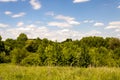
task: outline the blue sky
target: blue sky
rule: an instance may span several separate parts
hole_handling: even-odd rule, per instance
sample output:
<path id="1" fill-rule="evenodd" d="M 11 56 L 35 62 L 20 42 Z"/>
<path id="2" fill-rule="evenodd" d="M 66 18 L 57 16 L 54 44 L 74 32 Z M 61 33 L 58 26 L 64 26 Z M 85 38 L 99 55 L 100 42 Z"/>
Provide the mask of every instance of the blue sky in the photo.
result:
<path id="1" fill-rule="evenodd" d="M 120 0 L 0 0 L 0 34 L 4 40 L 8 38 L 11 38 L 16 39 L 17 37 L 20 33 L 24 33 L 28 35 L 29 38 L 34 38 L 38 37 L 43 38 L 47 38 L 54 41 L 55 40 L 62 41 L 66 39 L 67 38 L 72 38 L 73 40 L 80 39 L 83 37 L 89 36 L 93 36 L 112 37 L 116 37 L 120 38 Z"/>

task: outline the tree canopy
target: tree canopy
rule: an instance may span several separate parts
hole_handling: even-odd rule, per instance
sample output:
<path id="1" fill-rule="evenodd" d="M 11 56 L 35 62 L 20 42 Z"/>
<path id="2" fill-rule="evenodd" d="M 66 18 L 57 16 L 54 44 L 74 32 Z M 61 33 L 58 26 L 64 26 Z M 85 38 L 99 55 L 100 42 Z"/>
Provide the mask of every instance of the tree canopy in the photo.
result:
<path id="1" fill-rule="evenodd" d="M 9 38 L 4 41 L 2 41 L 2 37 L 0 35 L 0 63 L 12 63 L 21 65 L 25 65 L 30 66 L 28 65 L 46 66 L 70 66 L 87 67 L 91 66 L 96 67 L 106 66 L 111 67 L 120 67 L 120 39 L 118 38 L 109 37 L 105 38 L 96 36 L 83 37 L 83 38 L 79 40 L 75 40 L 69 39 L 69 38 L 62 42 L 53 41 L 49 40 L 46 38 L 42 39 L 38 38 L 34 39 L 29 39 L 26 34 L 22 33 L 16 38 L 18 39 L 11 39 Z"/>

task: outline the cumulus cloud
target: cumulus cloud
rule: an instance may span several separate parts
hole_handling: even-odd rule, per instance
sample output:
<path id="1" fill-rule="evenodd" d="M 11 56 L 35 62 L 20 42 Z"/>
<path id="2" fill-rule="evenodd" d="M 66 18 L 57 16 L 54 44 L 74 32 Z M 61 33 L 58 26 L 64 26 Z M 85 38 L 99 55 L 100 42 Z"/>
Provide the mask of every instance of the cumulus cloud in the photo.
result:
<path id="1" fill-rule="evenodd" d="M 93 20 L 84 20 L 83 23 L 93 23 L 95 21 Z"/>
<path id="2" fill-rule="evenodd" d="M 0 28 L 5 28 L 9 26 L 10 25 L 6 24 L 0 23 Z"/>
<path id="3" fill-rule="evenodd" d="M 105 29 L 119 29 L 120 27 L 120 21 L 113 21 L 112 23 L 111 21 Z"/>
<path id="4" fill-rule="evenodd" d="M 48 26 L 56 26 L 60 28 L 71 28 L 73 26 L 80 25 L 80 22 L 76 21 L 75 18 L 67 16 L 59 15 L 53 17 L 57 20 L 61 20 L 57 22 L 56 21 L 50 22 L 49 21 Z"/>
<path id="5" fill-rule="evenodd" d="M 73 0 L 73 3 L 81 3 L 91 1 L 89 0 Z"/>
<path id="6" fill-rule="evenodd" d="M 108 26 L 107 27 L 105 27 L 105 29 L 113 29 L 114 30 L 114 33 L 117 33 L 120 34 L 120 21 L 113 21 L 113 22 L 109 22 Z M 115 36 L 118 37 L 118 36 Z M 117 35 L 115 34 L 115 35 Z M 119 37 L 120 37 L 120 36 Z"/>
<path id="7" fill-rule="evenodd" d="M 66 29 L 60 29 L 62 30 L 58 30 L 51 33 L 53 38 L 52 39 L 54 40 L 63 41 L 67 39 L 68 38 L 72 38 L 73 40 L 80 39 L 82 39 L 80 38 L 84 35 L 82 33 L 74 30 Z M 57 34 L 54 34 L 55 33 Z"/>
<path id="8" fill-rule="evenodd" d="M 24 26 L 18 27 L 14 27 L 13 29 L 13 27 L 5 29 L 4 30 L 0 29 L 0 34 L 3 38 L 4 40 L 8 38 L 11 38 L 16 39 L 17 37 L 20 33 L 24 33 L 28 35 L 27 36 L 30 38 L 35 38 L 40 37 L 41 39 L 46 38 L 47 38 L 54 41 L 56 40 L 59 41 L 63 41 L 67 39 L 68 38 L 72 38 L 73 40 L 80 39 L 83 37 L 88 36 L 96 36 L 101 34 L 101 32 L 95 30 L 87 32 L 81 32 L 76 30 L 68 29 L 60 29 L 56 30 L 48 29 L 47 27 L 43 26 L 41 26 L 33 24 L 25 25 L 24 23 Z"/>
<path id="9" fill-rule="evenodd" d="M 98 22 L 97 22 L 93 25 L 97 27 L 104 26 L 104 23 Z"/>
<path id="10" fill-rule="evenodd" d="M 68 21 L 69 24 L 74 25 L 80 25 L 80 22 L 73 20 L 72 21 Z"/>
<path id="11" fill-rule="evenodd" d="M 58 15 L 54 18 L 56 19 L 63 20 L 70 24 L 75 25 L 79 25 L 81 23 L 77 21 L 76 22 L 75 18 L 67 16 L 59 15 Z"/>
<path id="12" fill-rule="evenodd" d="M 71 21 L 76 20 L 72 17 L 60 15 L 57 15 L 55 18 L 55 19 L 64 20 L 68 22 Z"/>
<path id="13" fill-rule="evenodd" d="M 119 6 L 116 8 L 120 8 L 120 4 Z"/>
<path id="14" fill-rule="evenodd" d="M 30 0 L 30 4 L 32 5 L 33 9 L 37 10 L 41 8 L 41 4 L 40 4 L 39 0 Z"/>
<path id="15" fill-rule="evenodd" d="M 16 14 L 12 14 L 14 13 L 10 11 L 5 11 L 4 14 L 9 16 L 13 18 L 17 18 L 22 17 L 25 15 L 27 14 L 25 12 L 21 12 Z"/>
<path id="16" fill-rule="evenodd" d="M 47 27 L 42 26 L 40 27 L 36 26 L 38 25 L 32 24 L 28 24 L 30 25 L 24 25 L 24 27 L 23 27 L 9 28 L 5 30 L 1 30 L 0 28 L 0 34 L 3 38 L 4 40 L 8 38 L 11 38 L 16 39 L 17 37 L 20 33 L 23 33 L 28 34 L 26 35 L 30 38 L 35 38 L 40 37 L 41 38 L 45 38 L 48 36 L 45 34 L 49 34 L 49 32 L 47 28 Z M 5 36 L 5 34 L 6 34 L 6 35 Z"/>
<path id="17" fill-rule="evenodd" d="M 0 0 L 0 2 L 17 2 L 17 0 Z"/>
<path id="18" fill-rule="evenodd" d="M 62 29 L 60 30 L 54 31 L 49 34 L 50 36 L 51 34 L 51 39 L 55 41 L 55 40 L 62 41 L 67 40 L 65 39 L 70 38 L 74 40 L 79 39 L 83 38 L 81 37 L 92 36 L 97 36 L 101 34 L 101 32 L 95 30 L 87 32 L 80 32 L 75 30 L 67 29 Z"/>
<path id="19" fill-rule="evenodd" d="M 87 36 L 100 36 L 101 34 L 101 32 L 96 30 L 92 30 L 92 31 L 87 32 L 89 33 L 84 33 L 86 37 Z"/>
<path id="20" fill-rule="evenodd" d="M 115 32 L 120 32 L 120 29 L 116 29 Z"/>
<path id="21" fill-rule="evenodd" d="M 10 11 L 5 11 L 6 16 L 7 15 L 11 15 L 13 13 Z"/>
<path id="22" fill-rule="evenodd" d="M 19 27 L 23 26 L 25 24 L 22 22 L 18 22 L 17 25 Z"/>
<path id="23" fill-rule="evenodd" d="M 21 12 L 20 13 L 12 15 L 13 18 L 17 18 L 22 17 L 27 13 Z"/>
<path id="24" fill-rule="evenodd" d="M 68 28 L 72 26 L 72 25 L 69 24 L 65 22 L 50 22 L 49 21 L 48 26 L 55 26 L 61 28 Z"/>

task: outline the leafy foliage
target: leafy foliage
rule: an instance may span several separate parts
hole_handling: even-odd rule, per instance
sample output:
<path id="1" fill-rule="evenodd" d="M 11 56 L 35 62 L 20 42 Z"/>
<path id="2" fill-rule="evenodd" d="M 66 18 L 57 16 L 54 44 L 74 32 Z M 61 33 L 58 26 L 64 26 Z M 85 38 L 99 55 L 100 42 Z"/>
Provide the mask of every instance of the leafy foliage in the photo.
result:
<path id="1" fill-rule="evenodd" d="M 39 55 L 37 54 L 31 53 L 33 54 L 31 54 L 23 59 L 22 60 L 20 64 L 23 65 L 29 66 L 30 65 L 38 66 L 42 65 L 41 62 Z"/>
<path id="2" fill-rule="evenodd" d="M 16 48 L 12 50 L 10 54 L 11 54 L 11 62 L 17 64 L 19 64 L 23 59 L 29 55 L 30 54 L 26 51 L 28 50 L 26 50 L 23 48 L 24 49 Z"/>
<path id="3" fill-rule="evenodd" d="M 22 33 L 16 38 L 18 39 L 11 39 L 9 38 L 4 41 L 2 41 L 2 37 L 0 35 L 0 63 L 4 63 L 9 62 L 16 64 L 26 65 L 30 65 L 51 66 L 72 66 L 87 67 L 91 66 L 96 67 L 106 66 L 111 67 L 120 67 L 120 39 L 116 38 L 106 38 L 93 36 L 87 37 L 82 38 L 81 40 L 77 40 L 67 39 L 66 40 L 62 42 L 58 42 L 56 41 L 54 42 L 46 38 L 42 39 L 38 38 L 34 39 L 28 39 L 27 35 L 23 33 Z"/>

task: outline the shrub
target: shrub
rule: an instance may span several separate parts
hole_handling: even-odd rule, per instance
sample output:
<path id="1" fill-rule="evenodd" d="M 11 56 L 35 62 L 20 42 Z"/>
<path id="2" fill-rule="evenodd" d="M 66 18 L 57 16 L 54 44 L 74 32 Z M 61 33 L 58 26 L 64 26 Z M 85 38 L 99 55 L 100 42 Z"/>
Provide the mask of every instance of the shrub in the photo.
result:
<path id="1" fill-rule="evenodd" d="M 37 54 L 31 53 L 33 54 L 31 54 L 25 58 L 21 61 L 21 65 L 29 66 L 30 65 L 39 66 L 37 65 L 42 65 L 39 55 Z"/>
<path id="2" fill-rule="evenodd" d="M 10 54 L 11 54 L 11 59 L 12 63 L 17 64 L 19 64 L 22 60 L 23 59 L 29 55 L 29 54 L 26 49 L 22 48 L 24 49 L 16 48 L 13 50 L 12 50 Z"/>

